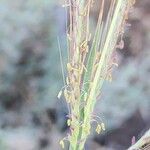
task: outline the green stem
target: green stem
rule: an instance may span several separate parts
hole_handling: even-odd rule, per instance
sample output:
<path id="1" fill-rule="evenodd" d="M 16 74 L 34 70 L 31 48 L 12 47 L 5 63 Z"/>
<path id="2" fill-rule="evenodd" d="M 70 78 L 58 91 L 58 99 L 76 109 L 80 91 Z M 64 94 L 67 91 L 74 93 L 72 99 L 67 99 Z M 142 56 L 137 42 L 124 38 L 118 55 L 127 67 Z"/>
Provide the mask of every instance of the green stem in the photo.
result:
<path id="1" fill-rule="evenodd" d="M 77 130 L 77 127 L 72 134 L 70 141 L 70 145 L 69 150 L 83 150 L 84 148 L 85 142 L 87 138 L 87 137 L 89 134 L 89 132 L 86 132 L 87 127 L 87 125 L 85 129 L 85 126 L 80 126 Z M 83 138 L 81 140 L 81 137 L 85 137 Z"/>
<path id="2" fill-rule="evenodd" d="M 94 62 L 97 48 L 100 44 L 97 38 L 96 42 L 94 39 L 94 46 L 88 61 L 87 68 L 88 72 L 84 75 L 83 81 L 87 82 L 88 84 L 87 85 L 82 87 L 83 88 L 85 93 L 88 94 L 88 98 L 85 99 L 86 103 L 82 109 L 81 107 L 83 101 L 84 103 L 84 93 L 80 98 L 79 96 L 73 106 L 72 115 L 71 127 L 70 127 L 72 131 L 71 130 L 70 140 L 69 138 L 70 143 L 69 150 L 82 150 L 84 149 L 84 145 L 89 134 L 90 134 L 91 122 L 91 115 L 93 111 L 96 102 L 96 98 L 98 91 L 100 91 L 104 81 L 106 74 L 104 74 L 104 78 L 102 80 L 101 77 L 102 76 L 105 69 L 105 65 L 109 63 L 109 59 L 115 47 L 118 37 L 119 33 L 121 29 L 122 23 L 125 19 L 124 19 L 126 11 L 126 10 L 131 2 L 131 0 L 117 0 L 115 4 L 116 4 L 115 7 L 110 24 L 108 22 L 108 30 L 105 36 L 106 37 L 103 42 L 101 48 L 101 56 L 99 62 L 97 63 L 98 65 L 93 78 L 91 79 Z M 79 46 L 81 41 L 82 43 L 82 32 L 80 29 L 77 35 L 76 33 L 76 42 Z M 75 30 L 81 28 L 83 23 L 81 18 L 78 15 L 79 21 Z M 96 37 L 99 37 L 102 33 L 103 27 L 100 26 L 98 31 L 97 32 Z M 77 61 L 79 65 L 80 63 L 80 59 L 78 59 Z M 89 81 L 90 79 L 90 83 L 88 83 Z"/>

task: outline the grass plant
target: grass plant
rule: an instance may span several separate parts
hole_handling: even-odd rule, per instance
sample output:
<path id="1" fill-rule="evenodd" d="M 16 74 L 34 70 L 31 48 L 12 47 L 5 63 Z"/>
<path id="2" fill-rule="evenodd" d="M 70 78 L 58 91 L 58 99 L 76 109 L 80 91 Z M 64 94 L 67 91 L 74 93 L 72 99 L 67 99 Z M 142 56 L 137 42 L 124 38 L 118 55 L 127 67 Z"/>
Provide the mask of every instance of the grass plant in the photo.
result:
<path id="1" fill-rule="evenodd" d="M 97 24 L 94 33 L 91 33 L 90 21 L 91 11 L 95 2 L 94 0 L 68 0 L 64 6 L 68 12 L 69 16 L 69 26 L 67 32 L 68 54 L 67 73 L 67 77 L 65 83 L 65 87 L 63 91 L 61 90 L 58 97 L 63 93 L 67 103 L 68 103 L 69 109 L 68 121 L 67 122 L 70 127 L 70 133 L 67 137 L 60 141 L 62 148 L 66 147 L 65 146 L 63 141 L 67 139 L 70 143 L 69 150 L 83 150 L 86 140 L 90 134 L 91 125 L 94 120 L 97 124 L 96 131 L 99 134 L 103 130 L 105 130 L 105 124 L 97 119 L 92 115 L 94 108 L 97 99 L 101 93 L 102 86 L 105 80 L 112 80 L 111 74 L 113 66 L 117 64 L 114 54 L 115 48 L 123 48 L 124 44 L 122 38 L 124 32 L 124 28 L 126 24 L 126 20 L 128 19 L 128 14 L 130 9 L 135 2 L 135 0 L 110 0 L 109 8 L 107 12 L 107 17 L 105 17 L 104 12 L 106 5 L 106 0 L 99 1 L 100 10 L 98 15 Z"/>

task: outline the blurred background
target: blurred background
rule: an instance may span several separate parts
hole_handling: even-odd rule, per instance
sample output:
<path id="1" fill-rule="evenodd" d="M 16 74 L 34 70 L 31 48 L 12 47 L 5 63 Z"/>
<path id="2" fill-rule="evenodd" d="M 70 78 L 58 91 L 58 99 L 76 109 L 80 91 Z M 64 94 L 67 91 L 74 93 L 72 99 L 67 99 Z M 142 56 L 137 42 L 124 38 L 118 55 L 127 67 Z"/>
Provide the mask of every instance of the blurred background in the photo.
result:
<path id="1" fill-rule="evenodd" d="M 0 0 L 0 150 L 60 150 L 59 140 L 66 136 L 68 129 L 66 122 L 67 109 L 66 104 L 63 98 L 58 101 L 57 95 L 63 85 L 57 38 L 59 37 L 64 63 L 66 62 L 66 50 L 65 27 L 66 13 L 64 8 L 62 8 L 63 1 L 47 0 Z M 150 127 L 150 40 L 150 0 L 137 0 L 135 7 L 131 11 L 129 21 L 131 27 L 126 27 L 124 36 L 125 46 L 123 50 L 117 50 L 119 62 L 119 67 L 114 70 L 112 83 L 105 82 L 100 100 L 98 100 L 94 113 L 101 117 L 106 125 L 106 131 L 99 135 L 93 131 L 87 142 L 85 150 L 124 150 L 128 148 L 134 136 L 136 140 Z M 92 11 L 93 22 L 96 21 L 97 7 Z"/>

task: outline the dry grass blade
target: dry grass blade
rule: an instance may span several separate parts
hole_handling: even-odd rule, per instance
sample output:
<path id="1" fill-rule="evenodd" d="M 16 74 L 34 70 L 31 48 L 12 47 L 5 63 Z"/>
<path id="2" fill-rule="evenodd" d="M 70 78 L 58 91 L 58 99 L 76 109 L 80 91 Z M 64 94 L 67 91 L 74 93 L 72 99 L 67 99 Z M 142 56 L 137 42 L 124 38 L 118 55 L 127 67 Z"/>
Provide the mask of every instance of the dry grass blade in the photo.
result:
<path id="1" fill-rule="evenodd" d="M 138 140 L 140 141 L 138 141 L 127 150 L 149 150 L 150 148 L 150 129 L 141 137 L 142 138 Z"/>

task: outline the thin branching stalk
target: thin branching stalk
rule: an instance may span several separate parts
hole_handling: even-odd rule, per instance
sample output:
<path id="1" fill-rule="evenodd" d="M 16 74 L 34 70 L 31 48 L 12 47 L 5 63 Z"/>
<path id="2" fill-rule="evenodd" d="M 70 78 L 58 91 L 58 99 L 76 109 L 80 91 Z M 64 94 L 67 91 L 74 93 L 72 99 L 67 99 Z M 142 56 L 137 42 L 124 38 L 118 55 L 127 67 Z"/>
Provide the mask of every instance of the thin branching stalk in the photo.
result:
<path id="1" fill-rule="evenodd" d="M 69 118 L 67 122 L 70 127 L 70 135 L 66 138 L 70 143 L 69 150 L 83 150 L 86 140 L 90 133 L 91 126 L 92 120 L 96 121 L 97 125 L 96 132 L 99 134 L 101 130 L 105 130 L 105 126 L 103 122 L 101 122 L 94 120 L 92 115 L 97 98 L 100 94 L 103 83 L 106 80 L 111 80 L 111 69 L 113 65 L 117 65 L 114 58 L 113 53 L 116 47 L 122 47 L 123 43 L 122 39 L 122 35 L 124 32 L 124 27 L 128 18 L 128 13 L 135 1 L 133 0 L 110 0 L 109 10 L 106 18 L 104 16 L 105 0 L 101 0 L 99 3 L 100 7 L 100 10 L 94 35 L 91 35 L 90 28 L 90 11 L 94 3 L 94 0 L 68 0 L 66 6 L 69 12 L 69 25 L 67 35 L 69 54 L 69 61 L 67 64 L 67 69 L 68 75 L 66 79 L 66 86 L 64 90 L 64 95 L 67 102 L 69 104 L 70 110 Z M 64 143 L 62 139 L 60 143 L 64 148 Z M 121 39 L 119 43 L 117 43 L 119 37 Z"/>

